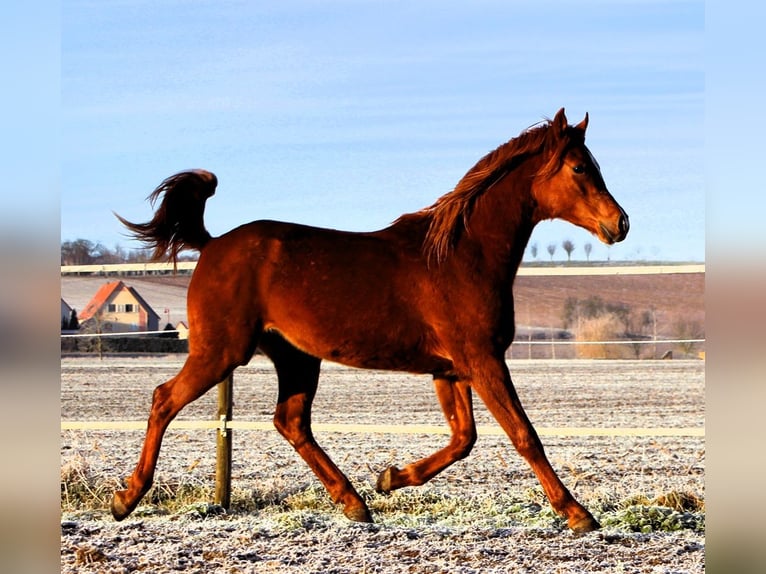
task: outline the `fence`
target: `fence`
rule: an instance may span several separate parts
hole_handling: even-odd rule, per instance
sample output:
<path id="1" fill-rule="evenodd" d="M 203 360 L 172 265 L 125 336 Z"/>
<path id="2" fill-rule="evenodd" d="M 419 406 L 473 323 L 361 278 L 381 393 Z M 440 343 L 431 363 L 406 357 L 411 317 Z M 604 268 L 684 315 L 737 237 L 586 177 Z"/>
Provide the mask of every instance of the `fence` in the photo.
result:
<path id="1" fill-rule="evenodd" d="M 170 424 L 169 429 L 198 430 L 216 430 L 216 461 L 214 503 L 228 510 L 231 499 L 233 430 L 266 431 L 274 429 L 272 423 L 260 421 L 232 421 L 233 376 L 231 376 L 217 385 L 218 395 L 217 418 L 208 420 L 174 421 Z M 575 437 L 580 436 L 659 437 L 705 437 L 705 427 L 536 427 L 537 433 L 541 436 Z M 316 432 L 330 433 L 389 434 L 447 435 L 451 432 L 446 425 L 403 424 L 382 424 L 314 423 L 311 428 Z M 104 430 L 137 431 L 146 430 L 147 421 L 61 421 L 60 430 Z M 476 429 L 479 436 L 496 436 L 506 434 L 499 425 L 477 425 Z"/>
<path id="2" fill-rule="evenodd" d="M 93 275 L 102 276 L 163 275 L 176 273 L 185 274 L 190 274 L 196 266 L 196 261 L 178 261 L 175 268 L 172 263 L 162 262 L 129 263 L 90 265 L 61 265 L 60 269 L 61 275 Z"/>
<path id="3" fill-rule="evenodd" d="M 216 447 L 217 453 L 215 503 L 227 509 L 230 503 L 232 458 L 232 430 L 274 430 L 271 423 L 251 421 L 232 421 L 233 376 L 217 384 L 218 394 L 217 417 L 211 420 L 173 421 L 170 425 L 170 429 L 206 430 L 216 429 Z M 705 427 L 650 427 L 609 428 L 597 427 L 541 427 L 536 429 L 540 436 L 600 436 L 705 437 Z M 521 267 L 518 275 L 614 275 L 680 273 L 704 273 L 704 265 L 692 265 L 672 266 L 615 267 Z M 314 431 L 371 434 L 379 433 L 396 434 L 450 434 L 447 426 L 427 425 L 349 424 L 312 424 Z M 146 430 L 147 421 L 61 421 L 60 430 L 106 430 L 133 431 Z M 705 339 L 674 339 L 670 340 L 612 341 L 517 341 L 522 345 L 598 345 L 673 344 L 704 343 Z M 121 265 L 107 266 L 72 266 L 66 271 L 75 274 L 94 272 L 93 267 L 101 268 L 95 273 L 141 272 L 137 267 L 151 264 L 137 264 L 130 266 Z M 480 435 L 505 435 L 504 431 L 498 425 L 479 425 L 476 432 Z M 152 264 L 151 273 L 162 273 L 166 269 L 160 264 Z M 114 333 L 109 336 L 125 336 L 131 333 Z M 187 263 L 186 267 L 193 269 L 193 263 Z M 174 331 L 162 331 L 157 333 L 167 334 Z M 145 335 L 148 333 L 132 333 L 136 335 Z M 75 337 L 79 335 L 61 335 Z"/>

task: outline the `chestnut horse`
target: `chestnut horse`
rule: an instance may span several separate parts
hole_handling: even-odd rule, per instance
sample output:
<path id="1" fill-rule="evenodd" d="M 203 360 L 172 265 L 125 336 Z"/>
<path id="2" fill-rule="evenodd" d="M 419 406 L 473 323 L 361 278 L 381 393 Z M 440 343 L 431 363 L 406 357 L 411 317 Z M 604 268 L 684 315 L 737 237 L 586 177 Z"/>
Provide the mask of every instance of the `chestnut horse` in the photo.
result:
<path id="1" fill-rule="evenodd" d="M 180 373 L 155 389 L 143 449 L 126 489 L 114 493 L 111 509 L 117 521 L 128 516 L 151 486 L 164 431 L 181 409 L 216 385 L 260 349 L 275 364 L 279 389 L 273 424 L 303 458 L 350 520 L 373 521 L 366 503 L 312 436 L 311 408 L 323 359 L 359 368 L 395 370 L 432 375 L 439 401 L 452 434 L 448 445 L 431 455 L 400 468 L 393 466 L 383 471 L 376 482 L 379 493 L 422 484 L 470 452 L 477 437 L 472 408 L 472 391 L 480 397 L 537 476 L 551 504 L 576 533 L 599 529 L 599 523 L 570 493 L 554 471 L 516 393 L 504 357 L 514 337 L 513 281 L 533 228 L 541 220 L 560 218 L 587 229 L 608 245 L 624 239 L 629 229 L 628 216 L 608 192 L 596 161 L 584 143 L 588 115 L 578 125 L 569 125 L 562 108 L 553 119 L 533 126 L 482 158 L 458 183 L 454 190 L 419 212 L 403 215 L 389 227 L 375 232 L 353 233 L 271 221 L 254 221 L 213 238 L 203 225 L 204 202 L 214 194 L 218 179 L 205 170 L 186 171 L 167 178 L 149 197 L 152 203 L 163 198 L 152 220 L 139 225 L 120 218 L 136 237 L 154 249 L 154 258 L 175 261 L 181 249 L 200 250 L 199 260 L 188 289 L 189 355 Z"/>

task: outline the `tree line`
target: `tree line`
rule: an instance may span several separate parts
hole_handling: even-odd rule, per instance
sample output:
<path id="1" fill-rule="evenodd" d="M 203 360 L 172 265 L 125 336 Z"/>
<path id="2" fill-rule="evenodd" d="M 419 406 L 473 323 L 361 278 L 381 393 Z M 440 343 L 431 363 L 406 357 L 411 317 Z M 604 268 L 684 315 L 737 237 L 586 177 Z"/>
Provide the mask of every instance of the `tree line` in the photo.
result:
<path id="1" fill-rule="evenodd" d="M 571 256 L 577 246 L 569 239 L 562 240 L 561 246 L 567 254 L 567 261 L 571 261 Z M 553 261 L 553 257 L 558 247 L 558 243 L 549 243 L 546 248 L 552 262 Z M 538 259 L 538 247 L 537 243 L 534 243 L 529 246 L 529 252 L 534 259 Z M 589 242 L 584 244 L 583 249 L 585 252 L 587 261 L 590 261 L 590 256 L 593 247 L 591 243 Z"/>
<path id="2" fill-rule="evenodd" d="M 61 242 L 61 265 L 89 265 L 131 263 L 143 263 L 151 261 L 152 249 L 135 249 L 127 250 L 118 245 L 111 249 L 101 243 L 80 238 Z M 191 261 L 196 260 L 196 255 L 189 254 L 179 256 L 179 261 Z"/>

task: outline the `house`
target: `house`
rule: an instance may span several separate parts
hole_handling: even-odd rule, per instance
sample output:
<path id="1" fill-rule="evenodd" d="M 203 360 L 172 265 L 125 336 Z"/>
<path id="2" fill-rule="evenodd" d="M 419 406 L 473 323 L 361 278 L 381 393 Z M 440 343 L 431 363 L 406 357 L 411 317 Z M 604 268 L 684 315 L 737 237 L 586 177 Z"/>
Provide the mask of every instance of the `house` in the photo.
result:
<path id="1" fill-rule="evenodd" d="M 89 332 L 120 332 L 153 331 L 159 330 L 160 317 L 143 298 L 139 295 L 135 289 L 126 285 L 121 281 L 115 281 L 104 284 L 80 313 L 78 317 L 81 330 Z"/>
<path id="2" fill-rule="evenodd" d="M 188 339 L 188 334 L 189 330 L 188 326 L 183 320 L 177 323 L 175 328 L 178 332 L 178 339 Z"/>

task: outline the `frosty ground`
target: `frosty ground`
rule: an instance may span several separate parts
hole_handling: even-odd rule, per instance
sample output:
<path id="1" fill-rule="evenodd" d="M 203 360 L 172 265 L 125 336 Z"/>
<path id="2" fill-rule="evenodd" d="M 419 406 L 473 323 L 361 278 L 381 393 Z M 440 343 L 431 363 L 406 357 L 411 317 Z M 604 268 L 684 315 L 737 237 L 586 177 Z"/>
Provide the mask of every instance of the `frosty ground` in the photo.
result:
<path id="1" fill-rule="evenodd" d="M 165 438 L 157 471 L 155 489 L 131 518 L 116 524 L 108 513 L 108 495 L 135 466 L 143 438 L 141 431 L 70 430 L 61 433 L 62 498 L 61 572 L 538 572 L 704 572 L 704 438 L 696 436 L 542 436 L 548 457 L 567 486 L 605 526 L 597 533 L 574 537 L 552 512 L 532 472 L 504 436 L 481 435 L 470 457 L 450 467 L 423 487 L 404 489 L 385 497 L 374 492 L 376 474 L 392 464 L 400 466 L 438 450 L 448 439 L 442 435 L 315 433 L 319 441 L 368 502 L 377 523 L 370 525 L 351 524 L 331 502 L 310 470 L 275 431 L 234 431 L 233 503 L 228 512 L 211 504 L 215 461 L 215 431 L 170 430 Z M 697 427 L 704 427 L 704 361 L 554 361 L 509 362 L 517 390 L 533 423 L 540 429 L 555 427 Z M 183 357 L 61 358 L 61 420 L 146 420 L 153 388 L 177 373 Z M 325 366 L 312 416 L 315 423 L 444 425 L 429 377 Z M 276 398 L 276 377 L 268 361 L 258 357 L 235 372 L 234 420 L 270 421 Z M 180 420 L 214 419 L 216 395 L 213 391 L 181 412 Z M 90 500 L 70 491 L 77 477 L 93 491 Z M 476 398 L 476 419 L 479 426 L 495 423 Z"/>

